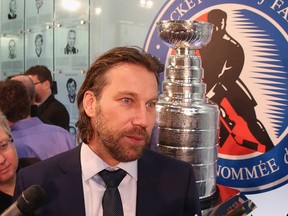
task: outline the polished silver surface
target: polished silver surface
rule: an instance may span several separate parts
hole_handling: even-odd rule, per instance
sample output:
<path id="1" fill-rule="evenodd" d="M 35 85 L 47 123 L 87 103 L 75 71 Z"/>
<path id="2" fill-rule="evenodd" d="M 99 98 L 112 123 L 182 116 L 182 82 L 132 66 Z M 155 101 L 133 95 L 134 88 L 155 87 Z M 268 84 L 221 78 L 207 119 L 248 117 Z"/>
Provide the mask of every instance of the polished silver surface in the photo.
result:
<path id="1" fill-rule="evenodd" d="M 174 157 L 192 164 L 195 164 L 195 166 L 198 164 L 207 164 L 214 163 L 217 156 L 217 152 L 216 152 L 214 147 L 210 147 L 204 148 L 198 147 L 192 148 L 194 147 L 183 147 L 175 146 L 163 145 L 159 145 L 159 150 L 163 153 L 170 156 Z M 214 172 L 214 167 L 213 170 Z M 199 180 L 198 176 L 197 177 Z"/>
<path id="2" fill-rule="evenodd" d="M 167 20 L 165 21 L 158 22 L 158 26 L 159 36 L 168 46 L 175 48 L 179 47 L 184 48 L 196 49 L 200 49 L 207 45 L 211 40 L 213 25 L 209 23 L 205 22 L 201 22 L 186 20 Z"/>
<path id="3" fill-rule="evenodd" d="M 206 84 L 202 82 L 204 71 L 202 67 L 201 57 L 195 54 L 195 50 L 206 46 L 210 41 L 212 34 L 213 25 L 209 23 L 185 20 L 169 20 L 157 22 L 160 37 L 164 43 L 175 50 L 175 54 L 169 56 L 168 62 L 166 66 L 164 80 L 162 84 L 163 93 L 159 97 L 159 101 L 157 105 L 157 120 L 158 150 L 164 154 L 188 162 L 193 166 L 199 195 L 201 199 L 211 196 L 215 193 L 216 189 L 217 149 L 219 138 L 219 111 L 218 106 L 210 101 L 206 97 Z"/>

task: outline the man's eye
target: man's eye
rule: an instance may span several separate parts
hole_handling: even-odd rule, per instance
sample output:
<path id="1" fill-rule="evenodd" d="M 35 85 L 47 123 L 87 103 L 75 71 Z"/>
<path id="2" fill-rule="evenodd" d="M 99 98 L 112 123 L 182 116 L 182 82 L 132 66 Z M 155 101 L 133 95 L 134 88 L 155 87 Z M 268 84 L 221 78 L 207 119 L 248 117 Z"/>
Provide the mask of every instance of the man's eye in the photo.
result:
<path id="1" fill-rule="evenodd" d="M 147 102 L 147 107 L 151 108 L 155 108 L 156 106 L 156 102 L 149 102 L 148 104 Z"/>
<path id="2" fill-rule="evenodd" d="M 9 143 L 4 143 L 0 145 L 0 149 L 4 149 L 7 148 L 8 144 Z"/>
<path id="3" fill-rule="evenodd" d="M 129 98 L 123 98 L 122 101 L 123 102 L 126 104 L 128 104 L 132 102 L 133 101 Z"/>

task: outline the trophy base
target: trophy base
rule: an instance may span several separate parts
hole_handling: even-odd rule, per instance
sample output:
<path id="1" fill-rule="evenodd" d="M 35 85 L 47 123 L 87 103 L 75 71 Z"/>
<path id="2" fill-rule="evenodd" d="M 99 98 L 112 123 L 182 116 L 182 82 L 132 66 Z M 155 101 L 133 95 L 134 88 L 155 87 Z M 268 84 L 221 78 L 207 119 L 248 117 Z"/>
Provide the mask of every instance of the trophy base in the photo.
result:
<path id="1" fill-rule="evenodd" d="M 219 201 L 220 194 L 219 191 L 218 186 L 216 186 L 216 190 L 211 196 L 201 199 L 200 198 L 200 202 L 201 210 L 204 211 L 208 210 L 214 207 Z"/>
<path id="2" fill-rule="evenodd" d="M 204 199 L 200 199 L 201 208 L 202 216 L 219 216 L 217 215 L 226 216 L 246 216 L 251 215 L 251 213 L 256 207 L 257 206 L 242 193 L 240 191 L 220 185 L 216 185 L 216 189 L 215 193 L 208 197 Z"/>

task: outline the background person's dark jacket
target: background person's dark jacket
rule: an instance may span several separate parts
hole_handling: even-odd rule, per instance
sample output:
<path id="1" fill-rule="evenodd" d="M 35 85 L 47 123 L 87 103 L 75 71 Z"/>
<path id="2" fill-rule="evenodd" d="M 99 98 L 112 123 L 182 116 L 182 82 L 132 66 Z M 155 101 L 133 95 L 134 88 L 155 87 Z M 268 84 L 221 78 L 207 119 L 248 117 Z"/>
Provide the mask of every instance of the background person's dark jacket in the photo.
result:
<path id="1" fill-rule="evenodd" d="M 67 130 L 69 130 L 69 125 L 70 119 L 69 114 L 65 106 L 55 98 L 53 94 L 51 94 L 39 107 L 38 112 L 40 117 L 55 125 L 59 126 Z"/>

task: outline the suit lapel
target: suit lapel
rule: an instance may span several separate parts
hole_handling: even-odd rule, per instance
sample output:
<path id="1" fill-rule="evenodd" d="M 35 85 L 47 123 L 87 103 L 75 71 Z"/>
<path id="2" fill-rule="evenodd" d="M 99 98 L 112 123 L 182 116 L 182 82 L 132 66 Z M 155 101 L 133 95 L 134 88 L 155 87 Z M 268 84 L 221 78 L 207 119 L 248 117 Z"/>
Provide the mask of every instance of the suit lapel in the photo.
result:
<path id="1" fill-rule="evenodd" d="M 155 200 L 159 200 L 157 196 L 158 196 L 157 189 L 159 186 L 159 180 L 154 177 L 157 176 L 157 171 L 156 164 L 153 164 L 153 160 L 145 150 L 142 156 L 138 161 L 138 173 L 137 192 L 136 211 L 136 215 L 138 216 L 155 215 L 155 212 L 157 208 L 157 202 L 155 202 Z"/>
<path id="2" fill-rule="evenodd" d="M 60 178 L 57 178 L 54 182 L 54 186 L 59 193 L 58 197 L 57 204 L 62 207 L 58 209 L 63 209 L 60 215 L 75 215 L 80 216 L 85 215 L 85 210 L 83 190 L 82 179 L 81 167 L 80 162 L 80 150 L 81 144 L 70 154 L 59 163 L 59 167 L 62 171 L 64 175 Z"/>

